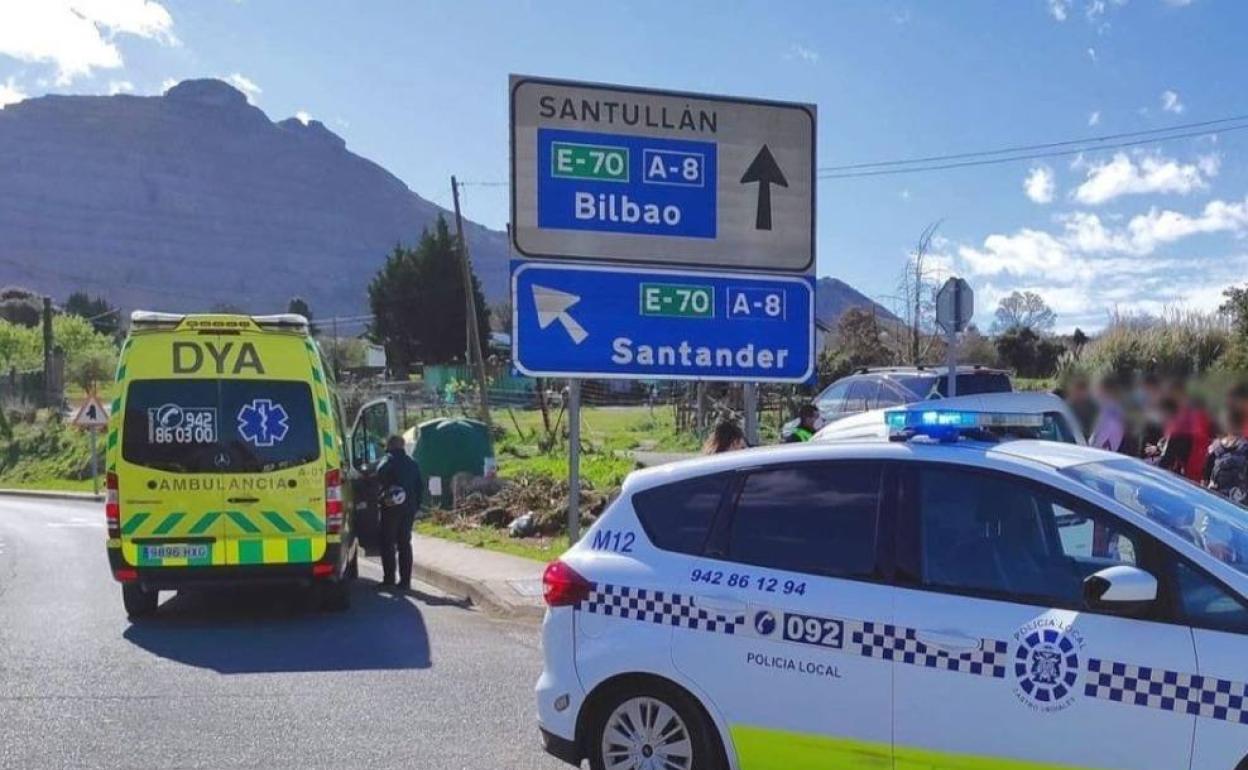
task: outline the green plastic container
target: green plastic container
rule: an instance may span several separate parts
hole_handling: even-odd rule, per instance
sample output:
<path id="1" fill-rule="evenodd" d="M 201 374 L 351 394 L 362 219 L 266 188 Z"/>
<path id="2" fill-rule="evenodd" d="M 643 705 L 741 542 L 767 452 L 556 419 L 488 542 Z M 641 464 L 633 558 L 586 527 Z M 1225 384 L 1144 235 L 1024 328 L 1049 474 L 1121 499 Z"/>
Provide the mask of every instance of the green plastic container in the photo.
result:
<path id="1" fill-rule="evenodd" d="M 419 424 L 416 428 L 416 444 L 412 455 L 419 465 L 426 487 L 423 503 L 424 507 L 449 507 L 453 504 L 452 493 L 452 480 L 456 474 L 467 473 L 473 476 L 493 476 L 496 467 L 494 449 L 488 426 L 480 421 L 463 418 L 435 418 Z"/>

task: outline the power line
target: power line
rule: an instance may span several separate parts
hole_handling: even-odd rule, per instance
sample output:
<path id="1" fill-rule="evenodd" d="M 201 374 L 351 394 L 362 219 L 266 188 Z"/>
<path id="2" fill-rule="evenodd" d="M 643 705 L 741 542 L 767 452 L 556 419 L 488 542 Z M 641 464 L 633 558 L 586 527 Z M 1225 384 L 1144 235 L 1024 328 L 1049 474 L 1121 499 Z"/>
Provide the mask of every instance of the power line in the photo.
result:
<path id="1" fill-rule="evenodd" d="M 839 173 L 819 173 L 818 180 L 830 180 L 903 174 L 990 165 L 1030 160 L 1076 155 L 1091 149 L 1099 150 L 1132 147 L 1166 140 L 1188 138 L 1206 135 L 1212 132 L 1205 130 L 1172 135 L 1159 139 L 1155 138 L 1108 144 L 1092 148 L 1084 147 L 1066 150 L 1019 155 L 1002 158 L 993 158 L 925 166 Z M 1248 123 L 1219 129 L 1215 133 L 1228 133 L 1248 129 Z"/>
<path id="2" fill-rule="evenodd" d="M 1001 155 L 1052 149 L 1077 145 L 1094 145 L 1117 140 L 1170 133 L 1248 120 L 1248 114 L 1184 124 L 1177 124 L 1162 128 L 1102 135 L 1078 139 L 1008 147 L 992 150 L 975 151 L 904 159 L 899 159 L 820 167 L 818 172 L 832 172 L 957 160 L 982 156 Z M 1160 141 L 1176 137 L 1163 137 L 1156 139 Z"/>

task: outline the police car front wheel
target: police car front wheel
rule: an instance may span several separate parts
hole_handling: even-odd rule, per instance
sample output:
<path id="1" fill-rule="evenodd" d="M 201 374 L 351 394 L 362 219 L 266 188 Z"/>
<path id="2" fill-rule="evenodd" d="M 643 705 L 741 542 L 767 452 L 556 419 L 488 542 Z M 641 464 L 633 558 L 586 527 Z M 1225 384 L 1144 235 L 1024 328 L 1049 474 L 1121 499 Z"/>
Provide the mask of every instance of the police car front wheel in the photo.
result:
<path id="1" fill-rule="evenodd" d="M 691 699 L 674 688 L 648 686 L 643 689 L 617 693 L 599 705 L 588 742 L 591 770 L 719 770 L 724 767 L 723 757 L 709 721 Z"/>

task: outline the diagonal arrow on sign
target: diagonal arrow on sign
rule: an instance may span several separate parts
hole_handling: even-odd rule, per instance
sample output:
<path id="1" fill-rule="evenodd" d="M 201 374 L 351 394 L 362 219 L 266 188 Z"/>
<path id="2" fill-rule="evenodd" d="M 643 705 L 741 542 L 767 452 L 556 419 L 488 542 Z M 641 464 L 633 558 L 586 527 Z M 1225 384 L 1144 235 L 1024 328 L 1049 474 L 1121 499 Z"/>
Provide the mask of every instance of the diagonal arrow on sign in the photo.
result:
<path id="1" fill-rule="evenodd" d="M 545 329 L 558 320 L 570 336 L 574 343 L 578 345 L 587 338 L 588 333 L 567 311 L 580 301 L 580 297 L 570 293 L 534 284 L 532 290 L 540 329 Z"/>

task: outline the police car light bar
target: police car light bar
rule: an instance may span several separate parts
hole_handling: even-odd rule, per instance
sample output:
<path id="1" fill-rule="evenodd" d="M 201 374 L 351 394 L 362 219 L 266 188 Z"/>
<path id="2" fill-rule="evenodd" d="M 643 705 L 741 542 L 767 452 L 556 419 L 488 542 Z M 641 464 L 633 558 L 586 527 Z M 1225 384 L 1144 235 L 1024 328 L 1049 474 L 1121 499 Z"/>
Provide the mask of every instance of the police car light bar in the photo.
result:
<path id="1" fill-rule="evenodd" d="M 1044 416 L 1037 414 L 994 412 L 982 412 L 941 409 L 909 409 L 889 411 L 885 413 L 886 424 L 890 435 L 902 438 L 921 435 L 943 441 L 955 441 L 961 433 L 996 428 L 1041 428 L 1044 424 Z"/>

